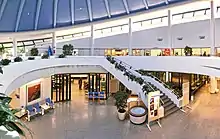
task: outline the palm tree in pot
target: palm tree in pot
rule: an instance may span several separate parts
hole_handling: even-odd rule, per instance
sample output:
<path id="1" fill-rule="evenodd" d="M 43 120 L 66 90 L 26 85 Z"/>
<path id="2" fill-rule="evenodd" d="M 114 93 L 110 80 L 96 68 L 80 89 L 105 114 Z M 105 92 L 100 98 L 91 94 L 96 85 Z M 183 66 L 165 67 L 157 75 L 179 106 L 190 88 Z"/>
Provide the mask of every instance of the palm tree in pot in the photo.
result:
<path id="1" fill-rule="evenodd" d="M 117 108 L 118 112 L 118 116 L 120 120 L 124 120 L 126 116 L 126 109 L 125 109 L 127 106 L 127 100 L 129 96 L 129 94 L 125 92 L 121 91 L 118 91 L 115 95 L 114 97 L 116 101 L 115 104 Z"/>

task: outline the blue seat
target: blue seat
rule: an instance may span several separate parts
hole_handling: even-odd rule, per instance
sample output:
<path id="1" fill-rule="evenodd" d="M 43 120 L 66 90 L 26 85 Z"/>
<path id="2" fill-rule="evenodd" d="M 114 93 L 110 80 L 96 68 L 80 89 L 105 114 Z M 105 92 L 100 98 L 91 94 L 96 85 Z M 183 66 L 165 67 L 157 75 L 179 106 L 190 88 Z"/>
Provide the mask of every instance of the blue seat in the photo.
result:
<path id="1" fill-rule="evenodd" d="M 94 98 L 99 98 L 99 92 L 94 92 Z"/>
<path id="2" fill-rule="evenodd" d="M 30 106 L 26 106 L 27 112 L 27 120 L 30 121 L 30 118 L 35 115 L 37 114 L 37 113 L 32 105 L 28 105 Z"/>
<path id="3" fill-rule="evenodd" d="M 54 103 L 50 98 L 46 98 L 45 102 L 46 100 L 46 105 L 50 106 L 50 108 L 54 108 Z"/>
<path id="4" fill-rule="evenodd" d="M 104 92 L 100 92 L 99 98 L 104 99 L 105 97 L 105 93 Z"/>
<path id="5" fill-rule="evenodd" d="M 88 95 L 89 99 L 93 99 L 93 92 L 88 92 L 89 97 Z"/>
<path id="6" fill-rule="evenodd" d="M 36 113 L 33 106 L 31 105 L 27 106 L 26 108 L 30 116 L 37 114 Z"/>
<path id="7" fill-rule="evenodd" d="M 34 108 L 35 108 L 37 113 L 41 113 L 41 108 L 39 103 L 35 103 L 37 104 L 34 104 Z"/>

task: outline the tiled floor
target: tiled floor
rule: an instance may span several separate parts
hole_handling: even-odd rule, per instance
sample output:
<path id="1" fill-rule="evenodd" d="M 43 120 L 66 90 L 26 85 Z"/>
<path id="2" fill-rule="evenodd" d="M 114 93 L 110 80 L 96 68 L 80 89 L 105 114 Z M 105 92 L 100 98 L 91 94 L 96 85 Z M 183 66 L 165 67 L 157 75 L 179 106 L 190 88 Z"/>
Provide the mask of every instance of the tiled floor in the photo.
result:
<path id="1" fill-rule="evenodd" d="M 152 125 L 152 132 L 149 131 L 145 125 L 135 125 L 131 124 L 128 120 L 122 122 L 117 119 L 115 106 L 112 105 L 112 103 L 102 104 L 89 103 L 82 94 L 81 97 L 78 93 L 71 102 L 57 104 L 57 106 L 54 112 L 50 112 L 43 116 L 37 117 L 27 124 L 34 132 L 34 139 L 220 139 L 220 94 L 209 94 L 206 86 L 201 89 L 199 93 L 197 93 L 196 99 L 192 105 L 192 110 L 187 110 L 187 114 L 179 111 L 168 117 L 162 120 L 162 128 L 160 128 L 156 125 Z"/>

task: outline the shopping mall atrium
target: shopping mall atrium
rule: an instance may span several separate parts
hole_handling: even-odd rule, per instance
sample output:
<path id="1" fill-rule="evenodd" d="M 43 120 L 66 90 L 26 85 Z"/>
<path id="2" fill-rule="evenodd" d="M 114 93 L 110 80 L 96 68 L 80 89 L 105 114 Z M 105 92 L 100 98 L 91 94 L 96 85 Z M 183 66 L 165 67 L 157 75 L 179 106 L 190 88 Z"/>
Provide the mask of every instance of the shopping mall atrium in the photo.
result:
<path id="1" fill-rule="evenodd" d="M 133 139 L 220 139 L 220 133 L 220 98 L 220 0 L 0 0 L 0 139 L 7 139 Z"/>

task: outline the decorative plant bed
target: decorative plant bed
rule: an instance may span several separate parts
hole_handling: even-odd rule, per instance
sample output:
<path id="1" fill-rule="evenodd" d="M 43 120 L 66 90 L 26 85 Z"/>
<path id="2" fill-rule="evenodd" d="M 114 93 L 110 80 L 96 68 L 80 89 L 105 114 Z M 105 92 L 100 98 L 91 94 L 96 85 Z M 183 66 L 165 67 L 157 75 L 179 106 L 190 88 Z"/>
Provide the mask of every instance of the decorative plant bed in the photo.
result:
<path id="1" fill-rule="evenodd" d="M 134 107 L 130 109 L 129 114 L 131 123 L 136 124 L 143 124 L 146 120 L 147 114 L 147 110 L 140 106 L 134 106 Z"/>

